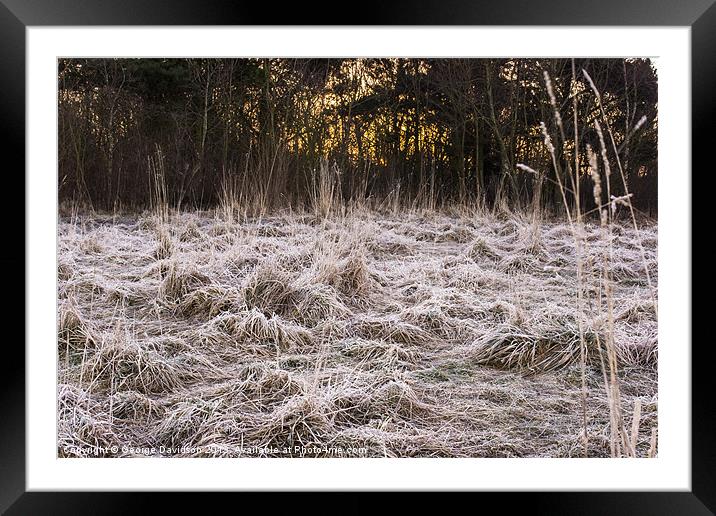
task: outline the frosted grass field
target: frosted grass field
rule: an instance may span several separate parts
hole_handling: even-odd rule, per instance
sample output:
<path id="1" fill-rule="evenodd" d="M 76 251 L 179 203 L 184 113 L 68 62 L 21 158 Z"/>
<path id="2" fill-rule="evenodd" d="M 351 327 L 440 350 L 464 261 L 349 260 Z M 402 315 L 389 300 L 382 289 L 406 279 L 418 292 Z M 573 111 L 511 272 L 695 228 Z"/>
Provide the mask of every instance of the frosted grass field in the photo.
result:
<path id="1" fill-rule="evenodd" d="M 532 223 L 530 217 L 428 212 L 384 214 L 358 209 L 348 215 L 325 218 L 293 213 L 230 223 L 212 213 L 174 213 L 163 223 L 151 215 L 61 217 L 58 238 L 58 456 L 176 456 L 575 457 L 583 455 L 581 346 L 580 323 L 586 350 L 586 404 L 589 456 L 610 456 L 609 413 L 600 354 L 609 318 L 604 298 L 604 256 L 612 253 L 608 268 L 613 286 L 613 336 L 619 363 L 621 402 L 629 430 L 635 402 L 640 405 L 637 453 L 646 456 L 657 421 L 657 226 L 650 222 L 636 231 L 629 224 L 613 226 L 611 237 L 594 224 L 584 226 L 584 304 L 578 305 L 577 262 L 573 232 L 564 221 Z"/>

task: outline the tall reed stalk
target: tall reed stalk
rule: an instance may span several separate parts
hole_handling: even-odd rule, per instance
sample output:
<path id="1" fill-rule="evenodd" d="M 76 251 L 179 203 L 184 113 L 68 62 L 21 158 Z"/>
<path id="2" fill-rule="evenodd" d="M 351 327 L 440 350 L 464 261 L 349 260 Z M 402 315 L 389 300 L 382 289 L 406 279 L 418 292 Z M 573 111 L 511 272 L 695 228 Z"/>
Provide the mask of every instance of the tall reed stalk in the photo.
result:
<path id="1" fill-rule="evenodd" d="M 597 153 L 589 144 L 586 149 L 589 173 L 593 184 L 593 196 L 599 215 L 602 244 L 600 280 L 601 285 L 596 316 L 605 322 L 604 338 L 597 337 L 597 347 L 609 409 L 610 435 L 610 452 L 613 457 L 636 457 L 641 417 L 641 403 L 636 401 L 632 413 L 630 430 L 626 426 L 620 390 L 619 367 L 615 337 L 614 294 L 611 273 L 613 258 L 613 226 L 617 205 L 623 205 L 629 208 L 632 223 L 638 236 L 638 227 L 626 178 L 619 156 L 615 138 L 601 102 L 601 95 L 587 72 L 582 72 L 590 85 L 599 109 L 599 117 L 593 121 L 593 127 L 598 137 L 600 147 Z M 558 188 L 573 237 L 577 262 L 577 303 L 580 344 L 582 407 L 581 411 L 583 451 L 584 456 L 588 455 L 588 429 L 586 389 L 586 366 L 587 348 L 584 336 L 585 291 L 584 258 L 586 254 L 583 224 L 584 216 L 580 201 L 580 191 L 579 126 L 577 116 L 577 96 L 570 91 L 574 113 L 574 139 L 576 143 L 573 152 L 565 151 L 563 164 L 558 160 L 553 141 L 545 123 L 541 123 L 544 144 L 550 156 L 555 175 L 554 181 Z M 612 195 L 611 183 L 612 169 L 605 136 L 600 119 L 605 126 L 624 189 L 624 195 L 617 197 Z M 566 141 L 562 119 L 556 99 L 549 73 L 545 70 L 544 79 L 555 122 L 562 142 Z M 525 164 L 517 164 L 518 168 L 536 175 L 537 188 L 533 201 L 533 220 L 539 213 L 539 195 L 544 175 Z M 648 271 L 646 256 L 642 243 L 638 241 L 652 299 L 656 305 L 656 296 Z M 656 456 L 656 427 L 651 432 L 650 448 L 646 455 Z M 562 178 L 563 165 L 571 187 L 565 185 Z M 644 123 L 643 119 L 631 131 L 632 135 Z M 573 61 L 572 81 L 576 81 Z M 600 172 L 599 159 L 604 173 Z"/>
<path id="2" fill-rule="evenodd" d="M 159 145 L 156 145 L 154 154 L 148 157 L 148 169 L 150 185 L 151 206 L 157 219 L 160 224 L 166 223 L 169 219 L 169 205 L 166 182 L 166 175 L 163 151 Z"/>
<path id="3" fill-rule="evenodd" d="M 323 160 L 318 170 L 313 173 L 311 180 L 310 203 L 315 215 L 321 218 L 327 218 L 335 209 L 341 205 L 342 198 L 340 176 L 340 172 L 336 164 L 329 164 L 327 160 Z"/>

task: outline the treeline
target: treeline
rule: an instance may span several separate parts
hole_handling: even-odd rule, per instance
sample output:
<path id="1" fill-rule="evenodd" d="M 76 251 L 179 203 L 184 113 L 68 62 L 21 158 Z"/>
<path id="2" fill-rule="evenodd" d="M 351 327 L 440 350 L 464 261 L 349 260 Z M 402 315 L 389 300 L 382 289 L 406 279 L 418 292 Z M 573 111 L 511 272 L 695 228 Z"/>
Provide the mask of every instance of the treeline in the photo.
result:
<path id="1" fill-rule="evenodd" d="M 59 199 L 85 203 L 97 209 L 142 208 L 150 203 L 160 180 L 169 204 L 180 207 L 215 206 L 227 193 L 248 200 L 258 197 L 270 208 L 308 203 L 321 169 L 334 171 L 343 200 L 382 199 L 391 195 L 406 202 L 507 204 L 521 208 L 537 202 L 544 208 L 563 209 L 558 184 L 580 186 L 582 207 L 594 206 L 585 146 L 601 149 L 595 121 L 610 129 L 614 140 L 605 146 L 609 161 L 621 163 L 625 181 L 612 181 L 612 195 L 621 196 L 627 182 L 635 207 L 644 212 L 656 212 L 657 176 L 657 77 L 650 60 L 632 59 L 268 59 L 60 59 L 58 68 Z M 541 121 L 554 144 L 556 161 L 549 152 Z M 596 96 L 583 71 L 589 74 L 600 96 Z M 540 173 L 534 174 L 516 165 L 524 163 Z"/>

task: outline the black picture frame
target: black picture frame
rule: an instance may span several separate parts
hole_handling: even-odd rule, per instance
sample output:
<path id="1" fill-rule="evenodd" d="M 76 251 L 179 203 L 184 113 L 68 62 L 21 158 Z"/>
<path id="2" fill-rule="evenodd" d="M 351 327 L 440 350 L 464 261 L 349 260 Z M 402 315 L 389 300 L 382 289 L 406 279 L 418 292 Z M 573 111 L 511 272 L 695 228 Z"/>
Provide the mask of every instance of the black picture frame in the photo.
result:
<path id="1" fill-rule="evenodd" d="M 599 2 L 503 0 L 477 3 L 466 0 L 431 0 L 419 3 L 362 1 L 352 11 L 336 5 L 241 3 L 229 0 L 0 0 L 0 145 L 7 173 L 18 179 L 5 201 L 8 214 L 25 214 L 24 196 L 25 144 L 25 30 L 29 26 L 98 25 L 340 25 L 518 25 L 691 26 L 692 134 L 693 170 L 713 170 L 709 154 L 713 145 L 716 108 L 716 0 L 684 0 L 669 3 L 650 0 L 603 0 Z M 692 354 L 692 476 L 691 492 L 481 493 L 481 498 L 510 498 L 509 507 L 554 514 L 713 514 L 716 510 L 716 458 L 712 361 L 707 357 L 711 341 L 682 343 Z M 165 511 L 170 505 L 187 503 L 184 496 L 128 493 L 71 493 L 25 492 L 25 351 L 16 341 L 7 334 L 4 343 L 0 395 L 3 415 L 0 425 L 0 510 L 10 514 L 120 514 L 139 507 L 158 495 Z M 0 254 L 3 270 L 10 271 L 3 287 L 24 293 L 24 281 L 33 272 L 25 267 L 25 225 L 15 220 L 5 226 L 6 252 Z M 17 321 L 33 308 L 20 302 L 16 293 L 10 306 L 24 314 L 4 310 L 5 328 L 21 328 Z M 360 507 L 353 493 L 341 499 L 342 507 Z M 288 502 L 301 503 L 294 495 Z M 492 500 L 505 507 L 504 500 Z M 678 171 L 688 177 L 691 171 Z M 224 495 L 213 500 L 226 501 Z"/>

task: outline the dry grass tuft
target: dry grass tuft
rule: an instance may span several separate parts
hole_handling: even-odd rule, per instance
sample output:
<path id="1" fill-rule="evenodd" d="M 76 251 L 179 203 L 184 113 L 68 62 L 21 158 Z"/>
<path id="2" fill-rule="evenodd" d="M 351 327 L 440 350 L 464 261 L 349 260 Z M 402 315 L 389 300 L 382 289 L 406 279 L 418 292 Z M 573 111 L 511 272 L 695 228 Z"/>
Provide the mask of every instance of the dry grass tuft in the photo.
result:
<path id="1" fill-rule="evenodd" d="M 339 298 L 338 294 L 334 288 L 327 285 L 318 284 L 304 288 L 298 301 L 295 317 L 297 321 L 313 327 L 329 319 L 342 318 L 347 318 L 351 312 Z"/>
<path id="2" fill-rule="evenodd" d="M 189 221 L 181 233 L 179 237 L 180 242 L 186 243 L 202 239 L 203 235 L 195 221 Z"/>
<path id="3" fill-rule="evenodd" d="M 322 262 L 318 273 L 315 278 L 317 282 L 326 284 L 333 287 L 345 296 L 350 298 L 362 296 L 368 293 L 377 291 L 381 287 L 376 280 L 375 275 L 368 267 L 364 253 L 360 251 L 349 253 L 349 256 L 342 260 L 329 259 Z"/>
<path id="4" fill-rule="evenodd" d="M 295 348 L 303 348 L 312 344 L 313 338 L 310 332 L 302 327 L 284 320 L 275 314 L 268 319 L 264 313 L 256 309 L 252 309 L 248 312 L 240 314 L 226 314 L 215 319 L 214 324 L 239 342 L 256 341 L 275 345 L 279 350 L 284 351 Z"/>
<path id="5" fill-rule="evenodd" d="M 57 276 L 59 281 L 67 281 L 71 279 L 73 274 L 73 267 L 68 261 L 61 259 L 58 260 Z"/>
<path id="6" fill-rule="evenodd" d="M 119 391 L 115 393 L 110 397 L 111 411 L 113 418 L 132 422 L 135 421 L 145 421 L 162 416 L 164 408 L 154 400 L 145 394 L 137 391 L 128 390 L 126 391 Z"/>
<path id="7" fill-rule="evenodd" d="M 354 326 L 355 332 L 362 337 L 371 340 L 378 340 L 385 339 L 389 341 L 406 344 L 423 344 L 430 340 L 430 335 L 424 330 L 419 327 L 403 321 L 396 316 L 379 318 L 367 318 L 357 321 Z"/>
<path id="8" fill-rule="evenodd" d="M 207 285 L 190 291 L 181 297 L 176 308 L 177 312 L 189 317 L 199 315 L 211 318 L 223 312 L 230 311 L 235 308 L 239 295 L 237 291 L 218 285 Z"/>
<path id="9" fill-rule="evenodd" d="M 638 323 L 645 319 L 655 319 L 657 315 L 656 311 L 656 307 L 653 301 L 648 300 L 646 301 L 636 300 L 630 304 L 616 315 L 615 318 L 618 321 L 623 321 L 629 323 Z"/>
<path id="10" fill-rule="evenodd" d="M 153 255 L 156 259 L 161 260 L 167 259 L 171 257 L 174 251 L 174 247 L 171 235 L 167 229 L 163 225 L 156 230 L 157 246 Z"/>
<path id="11" fill-rule="evenodd" d="M 658 348 L 656 334 L 636 342 L 624 343 L 616 348 L 616 354 L 620 365 L 631 368 L 647 368 L 656 371 L 658 366 Z"/>
<path id="12" fill-rule="evenodd" d="M 246 306 L 251 309 L 257 309 L 266 314 L 277 314 L 286 316 L 295 315 L 300 301 L 300 292 L 294 285 L 293 279 L 285 272 L 267 264 L 256 268 L 243 284 L 243 296 Z"/>
<path id="13" fill-rule="evenodd" d="M 332 426 L 330 415 L 332 408 L 321 398 L 309 395 L 298 395 L 290 398 L 284 403 L 271 412 L 260 418 L 253 430 L 248 433 L 249 437 L 266 446 L 292 447 L 296 446 L 306 448 L 317 446 L 323 446 L 327 439 Z"/>
<path id="14" fill-rule="evenodd" d="M 361 379 L 350 384 L 340 386 L 333 396 L 331 402 L 337 409 L 336 417 L 340 420 L 357 424 L 369 425 L 376 423 L 383 425 L 390 420 L 399 421 L 421 422 L 425 419 L 433 417 L 439 412 L 433 404 L 425 401 L 418 394 L 402 373 L 395 371 L 383 373 L 380 369 L 372 379 Z"/>
<path id="15" fill-rule="evenodd" d="M 195 269 L 191 267 L 182 268 L 175 262 L 170 262 L 165 272 L 163 273 L 163 277 L 159 292 L 160 297 L 172 302 L 176 303 L 180 302 L 183 297 L 202 286 L 207 285 L 210 281 L 209 277 Z"/>
<path id="16" fill-rule="evenodd" d="M 155 214 L 147 214 L 139 217 L 137 224 L 137 226 L 140 230 L 147 231 L 155 231 L 159 227 L 159 223 Z"/>
<path id="17" fill-rule="evenodd" d="M 541 267 L 537 260 L 531 254 L 514 254 L 503 257 L 499 264 L 502 270 L 506 272 L 520 272 L 525 273 L 538 271 Z"/>
<path id="18" fill-rule="evenodd" d="M 60 354 L 84 353 L 89 348 L 94 348 L 97 341 L 87 321 L 86 322 L 72 302 L 66 302 L 60 307 L 59 312 L 58 347 Z"/>
<path id="19" fill-rule="evenodd" d="M 58 387 L 58 457 L 86 457 L 107 456 L 111 455 L 110 446 L 117 441 L 117 437 L 112 427 L 111 420 L 98 401 L 89 396 L 85 391 L 76 386 L 61 383 Z"/>
<path id="20" fill-rule="evenodd" d="M 152 433 L 155 437 L 158 444 L 172 448 L 178 448 L 194 444 L 197 436 L 201 434 L 203 427 L 217 411 L 220 402 L 214 400 L 210 401 L 199 398 L 187 397 L 167 405 L 165 415 L 158 420 L 152 429 Z"/>
<path id="21" fill-rule="evenodd" d="M 524 326 L 527 320 L 527 315 L 523 309 L 513 303 L 506 301 L 492 301 L 494 302 L 482 303 L 476 307 L 476 313 L 482 318 L 493 321 L 497 323 L 507 323 L 516 326 Z"/>
<path id="22" fill-rule="evenodd" d="M 482 238 L 476 238 L 470 246 L 467 255 L 476 262 L 478 262 L 486 258 L 497 262 L 502 257 L 487 241 Z"/>
<path id="23" fill-rule="evenodd" d="M 251 309 L 256 309 L 268 315 L 278 315 L 310 326 L 314 326 L 327 318 L 347 315 L 350 311 L 339 298 L 336 289 L 330 285 L 305 279 L 301 282 L 286 271 L 265 265 L 257 268 L 248 276 L 243 286 L 243 300 L 246 306 Z M 334 279 L 343 276 L 338 274 Z M 309 278 L 315 277 L 311 274 Z"/>
<path id="24" fill-rule="evenodd" d="M 96 235 L 91 234 L 86 236 L 81 240 L 80 245 L 80 250 L 86 253 L 91 254 L 99 254 L 103 252 L 104 248 Z"/>
<path id="25" fill-rule="evenodd" d="M 560 369 L 579 362 L 581 358 L 581 345 L 579 329 L 576 324 L 570 321 L 560 320 L 549 326 L 534 326 L 527 330 L 508 324 L 503 324 L 492 332 L 484 335 L 474 342 L 475 350 L 473 356 L 477 363 L 505 369 L 529 373 L 545 372 Z M 587 347 L 588 358 L 596 359 L 598 351 L 598 335 L 591 330 L 587 330 L 582 333 Z"/>
<path id="26" fill-rule="evenodd" d="M 356 358 L 360 360 L 362 365 L 366 366 L 382 368 L 393 368 L 397 367 L 402 368 L 409 367 L 415 364 L 417 359 L 415 354 L 412 350 L 406 349 L 397 344 L 380 341 L 369 341 L 361 339 L 353 339 L 341 348 L 341 352 L 347 356 Z"/>
<path id="27" fill-rule="evenodd" d="M 111 339 L 105 340 L 97 352 L 82 364 L 82 377 L 95 389 L 107 390 L 114 392 L 130 390 L 145 394 L 153 393 L 157 394 L 170 392 L 182 383 L 182 373 L 174 363 L 153 350 L 143 348 L 140 344 L 127 339 L 121 339 L 113 335 Z"/>
<path id="28" fill-rule="evenodd" d="M 240 382 L 236 387 L 244 398 L 250 400 L 259 400 L 262 405 L 278 403 L 282 402 L 288 398 L 299 395 L 304 395 L 308 389 L 306 383 L 295 378 L 290 372 L 272 367 L 266 367 L 261 369 L 252 371 L 254 373 L 242 378 L 247 373 L 244 369 L 243 374 L 239 374 Z"/>
<path id="29" fill-rule="evenodd" d="M 405 309 L 400 314 L 401 319 L 422 329 L 433 333 L 438 336 L 449 339 L 459 338 L 463 335 L 466 328 L 470 326 L 469 320 L 450 316 L 450 304 L 442 299 L 431 298 Z"/>

